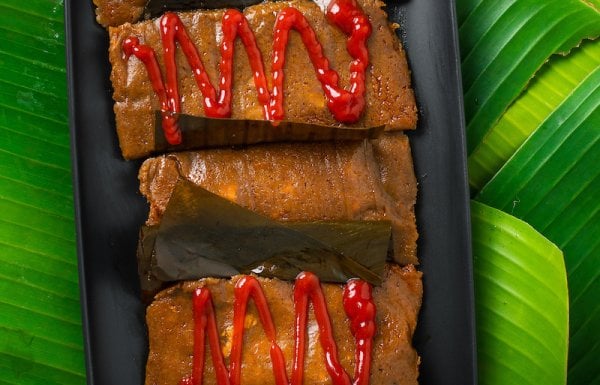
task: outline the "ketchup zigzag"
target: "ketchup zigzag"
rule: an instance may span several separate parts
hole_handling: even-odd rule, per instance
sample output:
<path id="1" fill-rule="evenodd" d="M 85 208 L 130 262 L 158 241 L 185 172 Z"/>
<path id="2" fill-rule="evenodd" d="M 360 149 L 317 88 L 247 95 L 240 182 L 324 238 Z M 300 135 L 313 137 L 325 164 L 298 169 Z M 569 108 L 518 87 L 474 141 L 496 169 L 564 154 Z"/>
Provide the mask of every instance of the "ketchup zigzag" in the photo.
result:
<path id="1" fill-rule="evenodd" d="M 365 105 L 365 73 L 369 60 L 366 42 L 371 33 L 371 25 L 367 17 L 354 0 L 332 0 L 327 8 L 326 18 L 348 35 L 347 50 L 353 60 L 350 64 L 350 85 L 348 90 L 339 87 L 339 74 L 331 68 L 313 29 L 303 14 L 294 7 L 286 7 L 279 12 L 274 26 L 271 77 L 273 88 L 269 91 L 261 53 L 245 16 L 240 11 L 228 9 L 222 17 L 223 40 L 220 49 L 221 54 L 219 88 L 215 89 L 211 83 L 196 47 L 191 40 L 180 18 L 174 13 L 165 13 L 160 20 L 160 32 L 163 46 L 166 75 L 165 83 L 154 50 L 149 46 L 140 43 L 138 37 L 130 36 L 123 41 L 122 47 L 126 57 L 135 56 L 144 63 L 154 90 L 160 100 L 165 137 L 171 145 L 181 144 L 182 136 L 173 113 L 179 113 L 181 109 L 177 78 L 177 69 L 175 57 L 176 41 L 180 45 L 191 67 L 197 84 L 203 96 L 203 105 L 206 116 L 218 118 L 231 117 L 232 85 L 232 73 L 235 39 L 239 36 L 242 41 L 250 62 L 259 101 L 263 106 L 263 113 L 266 120 L 278 121 L 284 119 L 283 96 L 285 53 L 291 28 L 299 32 L 327 99 L 327 105 L 336 120 L 343 123 L 353 123 L 359 119 Z"/>
<path id="2" fill-rule="evenodd" d="M 312 301 L 319 332 L 319 340 L 325 354 L 325 365 L 334 385 L 369 385 L 372 339 L 375 333 L 375 306 L 370 285 L 364 281 L 356 279 L 348 282 L 343 292 L 343 307 L 350 321 L 352 333 L 356 340 L 354 382 L 340 364 L 327 306 L 318 278 L 313 273 L 303 272 L 297 277 L 294 288 L 295 338 L 291 382 L 288 378 L 284 356 L 277 342 L 276 331 L 267 302 L 258 279 L 247 275 L 237 281 L 234 291 L 233 333 L 229 369 L 226 367 L 219 340 L 219 334 L 211 294 L 208 288 L 199 288 L 194 291 L 193 298 L 194 333 L 194 350 L 192 375 L 181 380 L 180 385 L 202 385 L 205 360 L 205 346 L 207 337 L 218 385 L 239 385 L 241 378 L 242 345 L 247 305 L 251 298 L 254 301 L 266 336 L 271 344 L 270 353 L 276 385 L 303 385 L 304 362 L 309 301 Z"/>

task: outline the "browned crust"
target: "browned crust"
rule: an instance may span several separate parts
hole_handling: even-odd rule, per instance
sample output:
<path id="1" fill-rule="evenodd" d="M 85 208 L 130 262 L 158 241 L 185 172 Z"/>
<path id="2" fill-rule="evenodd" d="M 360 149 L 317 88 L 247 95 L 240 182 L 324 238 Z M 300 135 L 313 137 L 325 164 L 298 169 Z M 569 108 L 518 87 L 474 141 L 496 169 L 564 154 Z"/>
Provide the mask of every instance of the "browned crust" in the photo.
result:
<path id="1" fill-rule="evenodd" d="M 215 193 L 261 214 L 277 220 L 301 221 L 312 220 L 388 220 L 392 221 L 394 256 L 395 261 L 401 264 L 418 263 L 416 252 L 417 233 L 414 212 L 416 197 L 416 183 L 408 139 L 402 132 L 388 134 L 378 140 L 371 142 L 304 144 L 279 144 L 255 146 L 243 150 L 227 149 L 218 149 L 175 154 L 148 159 L 143 164 L 139 172 L 140 190 L 150 203 L 148 225 L 158 224 L 178 179 L 182 177 Z"/>
<path id="2" fill-rule="evenodd" d="M 157 295 L 155 302 L 148 308 L 147 315 L 150 349 L 146 371 L 146 385 L 178 384 L 184 376 L 191 374 L 193 351 L 192 291 L 198 287 L 209 287 L 214 301 L 218 326 L 221 333 L 221 347 L 226 359 L 230 355 L 233 309 L 233 287 L 239 276 L 228 280 L 208 279 L 182 283 Z M 401 267 L 389 265 L 383 286 L 374 288 L 373 295 L 377 310 L 377 333 L 374 339 L 370 383 L 380 385 L 400 385 L 417 384 L 419 358 L 411 343 L 421 303 L 422 293 L 421 273 L 412 266 Z M 253 302 L 248 307 L 242 361 L 242 383 L 247 385 L 260 384 L 274 384 L 268 342 L 265 337 Z M 291 374 L 291 361 L 293 345 L 293 283 L 259 278 L 270 308 L 277 331 L 277 342 L 282 349 L 288 365 L 287 371 Z M 342 305 L 342 285 L 324 284 L 323 288 L 332 322 L 341 362 L 349 374 L 354 373 L 354 342 Z M 311 310 L 309 317 L 308 337 L 304 384 L 331 384 L 329 376 L 325 370 L 323 352 L 317 339 L 317 327 Z M 210 385 L 216 384 L 211 360 L 207 357 L 204 384 Z M 208 347 L 205 354 L 210 355 Z"/>
<path id="3" fill-rule="evenodd" d="M 141 42 L 154 47 L 161 67 L 163 55 L 159 32 L 153 20 L 132 24 L 126 24 L 110 29 L 110 46 L 109 55 L 112 66 L 111 78 L 114 89 L 115 111 L 119 140 L 124 157 L 129 159 L 147 156 L 153 148 L 154 110 L 159 109 L 158 99 L 154 94 L 143 63 L 135 58 L 125 59 L 121 47 L 123 39 L 133 35 L 139 37 Z M 390 26 L 380 0 L 359 0 L 360 4 L 369 15 L 374 31 L 368 42 L 371 62 L 366 78 L 367 104 L 363 117 L 355 126 L 371 126 L 386 125 L 389 130 L 415 129 L 417 114 L 406 57 L 399 40 Z M 256 6 L 248 7 L 244 11 L 255 34 L 265 62 L 269 61 L 272 43 L 272 30 L 277 12 L 285 6 L 294 6 L 304 13 L 314 29 L 333 68 L 339 70 L 341 86 L 347 85 L 349 80 L 348 66 L 351 60 L 345 48 L 345 36 L 337 29 L 328 23 L 323 12 L 315 2 L 304 0 L 295 0 L 284 2 L 266 2 Z M 291 32 L 286 58 L 285 101 L 286 119 L 326 125 L 338 125 L 325 105 L 325 98 L 305 49 L 297 33 Z M 181 18 L 200 53 L 208 74 L 213 84 L 217 84 L 220 55 L 216 38 L 223 11 L 209 11 L 180 13 Z M 234 61 L 234 77 L 232 117 L 244 119 L 262 119 L 262 108 L 258 102 L 247 57 L 241 42 L 237 39 Z M 203 115 L 202 98 L 183 53 L 178 52 L 180 91 L 182 98 L 182 113 Z M 265 65 L 269 77 L 271 65 Z"/>
<path id="4" fill-rule="evenodd" d="M 126 23 L 132 23 L 137 21 L 141 18 L 143 10 L 147 0 L 93 0 L 93 2 L 96 6 L 96 19 L 98 23 L 105 27 L 116 26 Z"/>

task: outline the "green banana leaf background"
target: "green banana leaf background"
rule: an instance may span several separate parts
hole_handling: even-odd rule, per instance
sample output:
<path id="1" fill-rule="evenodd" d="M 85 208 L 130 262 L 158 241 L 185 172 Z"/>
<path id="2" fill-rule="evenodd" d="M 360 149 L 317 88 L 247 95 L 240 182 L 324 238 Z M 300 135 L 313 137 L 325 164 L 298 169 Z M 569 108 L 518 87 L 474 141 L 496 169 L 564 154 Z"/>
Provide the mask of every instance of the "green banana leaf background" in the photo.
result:
<path id="1" fill-rule="evenodd" d="M 600 384 L 600 39 L 600 0 L 456 0 L 467 124 L 469 180 L 472 191 L 473 252 L 480 384 Z M 63 6 L 62 0 L 0 0 L 0 384 L 85 384 L 85 373 L 78 287 L 67 108 Z"/>

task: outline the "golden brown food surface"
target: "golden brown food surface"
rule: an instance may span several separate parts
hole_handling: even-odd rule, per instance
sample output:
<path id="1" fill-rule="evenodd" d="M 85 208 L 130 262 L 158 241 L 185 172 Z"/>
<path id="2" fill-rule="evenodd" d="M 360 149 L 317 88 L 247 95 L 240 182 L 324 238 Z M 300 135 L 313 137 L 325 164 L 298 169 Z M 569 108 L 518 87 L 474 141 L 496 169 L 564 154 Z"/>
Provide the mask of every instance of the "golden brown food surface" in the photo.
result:
<path id="1" fill-rule="evenodd" d="M 147 0 L 93 0 L 93 2 L 96 6 L 96 18 L 97 22 L 105 27 L 112 26 L 117 26 L 128 22 L 130 23 L 139 20 L 141 16 Z"/>
<path id="2" fill-rule="evenodd" d="M 110 29 L 110 43 L 109 56 L 112 67 L 111 78 L 114 90 L 116 125 L 123 156 L 128 159 L 146 156 L 154 149 L 154 111 L 160 109 L 159 99 L 154 92 L 144 64 L 135 57 L 125 58 L 122 49 L 123 40 L 131 36 L 137 36 L 141 42 L 154 48 L 164 76 L 163 51 L 157 21 L 145 21 L 134 24 L 126 24 Z M 381 7 L 383 3 L 377 0 L 357 0 L 369 17 L 374 31 L 367 43 L 371 62 L 366 74 L 366 106 L 362 118 L 354 125 L 362 127 L 385 125 L 388 130 L 415 129 L 417 117 L 415 102 L 406 58 L 400 42 Z M 316 2 L 305 0 L 267 2 L 246 8 L 244 12 L 253 31 L 262 54 L 267 77 L 271 78 L 270 67 L 273 38 L 273 28 L 278 11 L 287 6 L 296 7 L 306 16 L 315 32 L 333 69 L 337 70 L 340 76 L 340 86 L 347 87 L 349 83 L 349 66 L 351 59 L 346 49 L 346 36 L 327 21 L 324 12 Z M 299 34 L 292 30 L 285 59 L 284 106 L 287 120 L 333 126 L 339 126 L 326 106 L 326 99 Z M 213 85 L 218 84 L 222 10 L 185 12 L 179 15 L 196 46 Z M 232 118 L 245 119 L 263 119 L 263 108 L 258 99 L 248 58 L 241 41 L 237 39 L 235 45 L 233 84 Z M 183 113 L 204 116 L 202 97 L 186 58 L 178 47 L 177 55 L 179 87 Z"/>
<path id="3" fill-rule="evenodd" d="M 193 321 L 192 294 L 195 288 L 206 287 L 211 291 L 215 309 L 222 351 L 227 364 L 232 342 L 233 288 L 240 276 L 227 280 L 207 279 L 182 283 L 158 294 L 147 310 L 147 319 L 150 348 L 146 371 L 146 385 L 178 384 L 181 379 L 191 374 L 193 351 Z M 419 358 L 411 343 L 421 302 L 422 292 L 421 274 L 412 266 L 400 267 L 389 265 L 383 286 L 373 288 L 373 295 L 377 311 L 377 332 L 373 341 L 370 385 L 400 385 L 417 384 Z M 251 300 L 248 307 L 242 357 L 242 385 L 275 384 L 269 352 L 270 344 L 265 337 L 255 306 Z M 294 341 L 294 326 L 293 283 L 259 278 L 268 303 L 277 332 L 277 342 L 286 358 L 288 376 L 291 372 Z M 351 377 L 354 372 L 354 355 L 355 343 L 349 328 L 349 323 L 342 306 L 342 285 L 322 284 L 323 289 L 332 323 L 334 336 L 337 343 L 340 361 Z M 318 340 L 318 328 L 311 310 L 307 330 L 308 334 L 304 383 L 313 385 L 332 384 L 325 367 L 323 351 Z M 216 384 L 209 348 L 207 344 L 204 385 Z"/>
<path id="4" fill-rule="evenodd" d="M 218 149 L 174 154 L 149 159 L 144 162 L 139 172 L 140 190 L 150 203 L 150 212 L 147 225 L 158 224 L 178 179 L 182 177 L 212 192 L 268 217 L 279 220 L 296 221 L 321 220 L 388 220 L 392 222 L 394 258 L 399 264 L 418 263 L 416 252 L 417 233 L 414 212 L 416 196 L 416 183 L 408 139 L 404 134 L 399 132 L 385 134 L 381 139 L 372 141 L 337 143 L 309 143 L 277 144 L 254 146 L 242 150 L 228 149 Z"/>

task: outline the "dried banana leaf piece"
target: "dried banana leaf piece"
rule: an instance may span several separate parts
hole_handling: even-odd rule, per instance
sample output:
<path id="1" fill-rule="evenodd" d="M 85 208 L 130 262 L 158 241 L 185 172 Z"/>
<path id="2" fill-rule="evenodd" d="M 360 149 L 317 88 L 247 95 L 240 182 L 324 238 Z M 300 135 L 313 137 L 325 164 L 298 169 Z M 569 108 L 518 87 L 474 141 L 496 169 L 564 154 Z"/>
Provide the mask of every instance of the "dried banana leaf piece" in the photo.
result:
<path id="1" fill-rule="evenodd" d="M 380 284 L 391 238 L 391 225 L 389 221 L 278 222 L 244 208 L 185 180 L 179 180 L 159 226 L 144 226 L 141 231 L 138 252 L 142 290 L 152 292 L 160 288 L 163 282 L 210 277 L 228 277 L 238 274 L 254 273 L 261 276 L 292 280 L 302 271 L 313 271 L 323 282 L 345 282 L 349 279 L 358 277 L 374 284 Z"/>
<path id="2" fill-rule="evenodd" d="M 170 145 L 165 138 L 162 125 L 163 117 L 161 112 L 157 110 L 155 119 L 154 138 L 154 153 L 159 153 L 188 150 L 229 146 L 239 146 L 263 143 L 284 142 L 358 141 L 366 139 L 374 139 L 378 137 L 384 132 L 385 126 L 367 127 L 338 127 L 288 121 L 280 121 L 275 124 L 271 121 L 261 120 L 214 118 L 181 114 L 170 114 L 177 118 L 178 126 L 182 133 L 183 139 L 180 145 Z"/>

